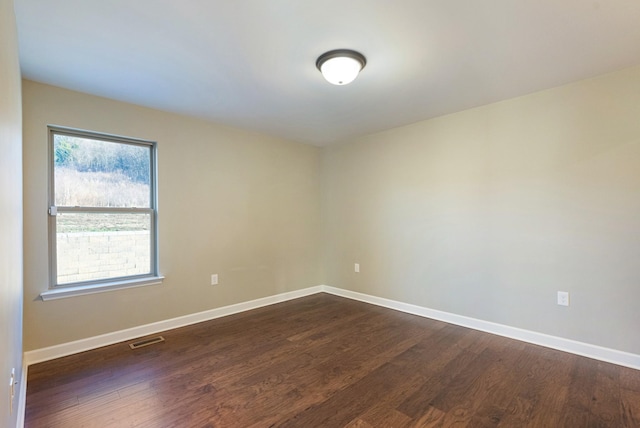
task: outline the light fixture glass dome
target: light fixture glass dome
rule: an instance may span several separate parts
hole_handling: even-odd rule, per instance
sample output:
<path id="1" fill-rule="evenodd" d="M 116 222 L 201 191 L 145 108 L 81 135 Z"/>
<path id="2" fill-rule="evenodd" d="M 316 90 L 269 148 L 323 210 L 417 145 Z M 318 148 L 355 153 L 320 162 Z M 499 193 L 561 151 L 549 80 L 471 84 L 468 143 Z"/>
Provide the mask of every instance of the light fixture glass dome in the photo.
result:
<path id="1" fill-rule="evenodd" d="M 366 64 L 366 60 L 364 56 L 356 51 L 342 49 L 327 52 L 319 57 L 316 63 L 317 68 L 319 69 L 327 81 L 335 85 L 345 85 L 354 81 Z"/>

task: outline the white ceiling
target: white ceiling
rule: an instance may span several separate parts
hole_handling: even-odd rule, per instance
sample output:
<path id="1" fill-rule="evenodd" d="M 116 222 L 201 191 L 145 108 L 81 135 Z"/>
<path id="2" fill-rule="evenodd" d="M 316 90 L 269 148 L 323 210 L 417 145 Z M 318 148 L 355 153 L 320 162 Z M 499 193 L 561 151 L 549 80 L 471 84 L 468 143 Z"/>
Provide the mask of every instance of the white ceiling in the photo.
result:
<path id="1" fill-rule="evenodd" d="M 640 0 L 330 0 L 314 1 L 284 0 L 15 0 L 22 72 L 25 78 L 92 94 L 205 119 L 307 143 L 322 145 L 497 101 L 640 64 Z M 336 87 L 325 82 L 315 67 L 315 59 L 325 51 L 340 48 L 357 49 L 367 57 L 368 64 L 354 84 Z"/>

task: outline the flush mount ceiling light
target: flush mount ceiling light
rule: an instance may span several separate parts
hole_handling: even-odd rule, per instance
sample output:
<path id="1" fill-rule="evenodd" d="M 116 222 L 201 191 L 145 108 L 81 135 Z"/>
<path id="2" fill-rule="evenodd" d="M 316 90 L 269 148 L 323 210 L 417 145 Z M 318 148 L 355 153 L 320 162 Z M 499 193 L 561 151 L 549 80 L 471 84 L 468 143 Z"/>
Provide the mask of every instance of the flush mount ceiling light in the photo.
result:
<path id="1" fill-rule="evenodd" d="M 345 85 L 355 80 L 359 73 L 366 65 L 366 58 L 358 52 L 352 50 L 342 49 L 328 51 L 317 58 L 316 65 L 321 72 L 324 78 L 330 83 L 337 85 Z"/>

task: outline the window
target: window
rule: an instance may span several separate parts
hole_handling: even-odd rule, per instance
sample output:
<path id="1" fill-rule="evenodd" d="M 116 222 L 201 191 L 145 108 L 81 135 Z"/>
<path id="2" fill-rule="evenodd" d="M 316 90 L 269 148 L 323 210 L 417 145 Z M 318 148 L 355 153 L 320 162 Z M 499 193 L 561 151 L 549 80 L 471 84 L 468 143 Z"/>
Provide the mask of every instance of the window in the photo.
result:
<path id="1" fill-rule="evenodd" d="M 156 206 L 156 147 L 154 142 L 57 127 L 49 127 L 50 179 L 49 202 L 50 275 L 51 289 L 41 295 L 44 300 L 116 288 L 159 282 L 157 259 Z"/>

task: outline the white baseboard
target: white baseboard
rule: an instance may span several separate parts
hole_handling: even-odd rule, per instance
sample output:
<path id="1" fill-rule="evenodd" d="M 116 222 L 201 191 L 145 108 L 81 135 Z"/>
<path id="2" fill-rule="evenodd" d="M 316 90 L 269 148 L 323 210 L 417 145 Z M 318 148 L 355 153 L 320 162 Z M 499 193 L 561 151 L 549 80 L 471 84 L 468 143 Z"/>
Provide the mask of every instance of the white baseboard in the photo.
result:
<path id="1" fill-rule="evenodd" d="M 85 351 L 169 330 L 242 312 L 281 302 L 298 298 L 322 292 L 322 285 L 279 294 L 258 299 L 187 315 L 127 329 L 88 338 L 25 352 L 23 364 L 26 366 Z"/>
<path id="2" fill-rule="evenodd" d="M 630 353 L 508 326 L 401 302 L 325 285 L 293 291 L 184 316 L 54 346 L 25 352 L 23 362 L 23 372 L 19 392 L 18 417 L 18 428 L 23 428 L 26 399 L 28 365 L 37 363 L 156 333 L 254 309 L 322 292 L 420 316 L 514 339 L 635 369 L 640 370 L 640 355 Z"/>
<path id="3" fill-rule="evenodd" d="M 265 306 L 323 292 L 388 308 L 469 328 L 583 356 L 640 370 L 640 355 L 612 349 L 491 322 L 374 296 L 324 285 L 317 286 L 280 294 L 162 321 L 40 349 L 24 352 L 24 362 L 25 370 L 29 365 L 152 334 L 254 309 Z M 26 371 L 22 384 L 26 391 Z"/>
<path id="4" fill-rule="evenodd" d="M 321 287 L 323 291 L 335 295 L 376 305 L 416 315 L 510 338 L 586 357 L 631 368 L 640 370 L 640 355 L 612 349 L 536 332 L 500 324 L 418 306 L 325 285 Z"/>

